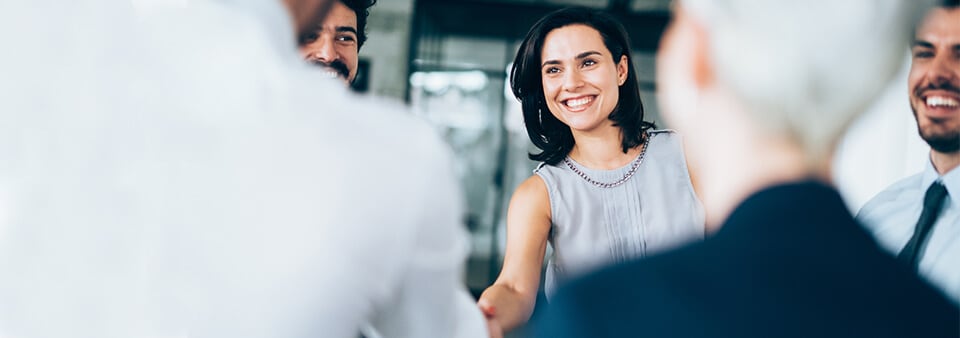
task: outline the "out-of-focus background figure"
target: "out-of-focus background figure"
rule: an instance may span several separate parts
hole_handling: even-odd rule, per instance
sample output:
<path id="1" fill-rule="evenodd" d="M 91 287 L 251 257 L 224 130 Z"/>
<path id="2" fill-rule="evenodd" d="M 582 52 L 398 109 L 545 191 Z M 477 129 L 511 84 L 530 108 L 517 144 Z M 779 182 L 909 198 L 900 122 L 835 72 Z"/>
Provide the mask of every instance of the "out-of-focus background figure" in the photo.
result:
<path id="1" fill-rule="evenodd" d="M 718 232 L 703 242 L 668 253 L 602 271 L 562 287 L 535 332 L 542 337 L 680 336 L 685 337 L 857 337 L 957 337 L 960 315 L 955 304 L 880 247 L 855 220 L 831 182 L 832 155 L 847 126 L 884 89 L 900 65 L 914 21 L 926 8 L 913 1 L 809 1 L 805 2 L 717 0 L 688 0 L 677 3 L 673 22 L 665 34 L 658 57 L 658 92 L 666 120 L 684 134 L 690 160 L 710 223 L 723 224 Z"/>
<path id="2" fill-rule="evenodd" d="M 99 1 L 0 3 L 0 37 L 6 44 L 0 64 L 0 306 L 0 337 L 356 337 L 363 326 L 371 337 L 486 337 L 483 317 L 464 288 L 462 274 L 469 246 L 462 222 L 463 198 L 451 166 L 449 151 L 431 127 L 410 117 L 398 105 L 352 95 L 340 82 L 322 78 L 297 55 L 297 32 L 317 26 L 331 3 L 311 0 L 190 1 L 132 5 L 126 1 Z"/>
<path id="3" fill-rule="evenodd" d="M 547 243 L 553 248 L 547 264 L 544 288 L 548 297 L 563 283 L 608 265 L 651 255 L 704 238 L 703 213 L 690 181 L 679 136 L 668 130 L 654 130 L 654 125 L 644 120 L 644 112 L 627 32 L 612 15 L 588 8 L 572 7 L 548 14 L 532 27 L 520 47 L 511 72 L 511 88 L 523 107 L 524 123 L 531 141 L 541 151 L 530 154 L 530 159 L 541 162 L 532 176 L 519 185 L 511 199 L 507 217 L 507 244 L 503 268 L 494 284 L 483 292 L 478 304 L 491 321 L 509 331 L 525 323 L 534 310 Z"/>
<path id="4" fill-rule="evenodd" d="M 908 96 L 919 134 L 930 147 L 929 157 L 923 161 L 923 171 L 900 181 L 880 193 L 862 208 L 857 218 L 871 230 L 883 246 L 948 294 L 955 302 L 960 303 L 960 170 L 956 170 L 960 163 L 960 2 L 952 0 L 942 2 L 928 13 L 916 29 L 911 48 L 911 66 L 908 81 Z"/>

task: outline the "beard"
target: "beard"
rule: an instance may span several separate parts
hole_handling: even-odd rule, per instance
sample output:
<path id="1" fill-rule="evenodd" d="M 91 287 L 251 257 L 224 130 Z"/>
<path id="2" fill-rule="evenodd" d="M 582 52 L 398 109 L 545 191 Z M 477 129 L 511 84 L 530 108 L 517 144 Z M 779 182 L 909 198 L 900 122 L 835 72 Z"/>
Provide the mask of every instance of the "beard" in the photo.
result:
<path id="1" fill-rule="evenodd" d="M 922 84 L 918 86 L 913 90 L 910 105 L 917 123 L 919 135 L 934 151 L 941 153 L 955 153 L 960 151 L 960 124 L 951 130 L 948 126 L 951 121 L 930 121 L 930 125 L 925 127 L 921 125 L 917 105 L 925 105 L 922 99 L 926 91 L 933 90 L 942 90 L 960 94 L 960 86 L 952 81 L 941 81 L 943 82 Z"/>
<path id="2" fill-rule="evenodd" d="M 925 128 L 920 125 L 919 117 L 917 112 L 917 108 L 911 103 L 911 107 L 918 125 L 918 132 L 922 139 L 935 151 L 941 153 L 955 153 L 960 151 L 960 128 L 938 132 L 932 129 L 937 128 L 937 125 L 929 126 Z"/>
<path id="3" fill-rule="evenodd" d="M 335 71 L 340 76 L 345 80 L 349 78 L 349 74 L 350 70 L 346 64 L 339 60 L 335 60 L 329 63 L 324 62 L 317 60 L 310 60 L 311 63 L 318 66 L 326 67 Z"/>
<path id="4" fill-rule="evenodd" d="M 944 134 L 936 134 L 926 133 L 922 130 L 919 131 L 921 136 L 931 148 L 940 153 L 955 153 L 960 151 L 960 132 L 956 131 Z"/>

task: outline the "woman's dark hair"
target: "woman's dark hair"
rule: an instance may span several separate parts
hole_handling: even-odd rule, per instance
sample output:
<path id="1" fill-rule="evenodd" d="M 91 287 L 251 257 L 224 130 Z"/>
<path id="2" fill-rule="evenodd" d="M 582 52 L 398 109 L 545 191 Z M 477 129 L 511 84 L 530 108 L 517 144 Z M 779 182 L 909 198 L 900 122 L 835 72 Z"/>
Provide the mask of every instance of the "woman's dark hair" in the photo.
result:
<path id="1" fill-rule="evenodd" d="M 546 105 L 543 90 L 541 66 L 541 56 L 545 38 L 552 31 L 558 28 L 576 24 L 582 24 L 596 29 L 600 34 L 606 47 L 612 54 L 614 63 L 618 63 L 623 55 L 628 59 L 627 81 L 619 87 L 619 100 L 609 117 L 621 130 L 622 148 L 625 153 L 630 149 L 639 145 L 645 140 L 647 130 L 655 127 L 653 123 L 643 121 L 643 108 L 641 100 L 638 81 L 629 44 L 629 38 L 624 27 L 615 18 L 603 12 L 581 7 L 571 7 L 552 12 L 541 19 L 531 28 L 519 49 L 510 73 L 510 82 L 513 93 L 521 102 L 524 121 L 530 139 L 536 147 L 543 151 L 538 154 L 529 154 L 529 159 L 555 165 L 566 157 L 574 145 L 573 135 L 569 127 L 553 116 Z"/>

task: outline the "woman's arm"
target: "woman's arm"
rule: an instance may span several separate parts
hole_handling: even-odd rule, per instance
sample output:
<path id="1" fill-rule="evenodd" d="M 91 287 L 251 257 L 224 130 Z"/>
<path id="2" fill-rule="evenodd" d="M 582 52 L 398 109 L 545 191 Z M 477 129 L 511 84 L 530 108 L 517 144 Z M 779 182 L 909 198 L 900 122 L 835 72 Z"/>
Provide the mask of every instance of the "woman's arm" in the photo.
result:
<path id="1" fill-rule="evenodd" d="M 478 304 L 489 320 L 508 331 L 526 323 L 533 311 L 539 286 L 540 274 L 551 224 L 550 203 L 546 185 L 540 176 L 535 175 L 522 182 L 515 191 L 510 202 L 507 215 L 507 241 L 503 267 L 496 281 L 482 293 Z"/>

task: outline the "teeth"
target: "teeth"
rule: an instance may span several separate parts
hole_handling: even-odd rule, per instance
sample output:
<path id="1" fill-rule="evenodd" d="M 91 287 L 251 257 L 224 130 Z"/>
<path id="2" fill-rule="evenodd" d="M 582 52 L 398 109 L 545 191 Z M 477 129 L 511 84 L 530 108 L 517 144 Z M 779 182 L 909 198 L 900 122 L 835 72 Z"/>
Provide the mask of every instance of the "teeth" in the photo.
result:
<path id="1" fill-rule="evenodd" d="M 593 100 L 593 97 L 583 97 L 585 98 L 567 100 L 566 105 L 572 108 L 576 108 L 585 105 L 589 103 Z"/>
<path id="2" fill-rule="evenodd" d="M 324 70 L 323 75 L 329 78 L 335 78 L 339 76 L 339 75 L 337 72 L 333 71 L 325 71 Z"/>
<path id="3" fill-rule="evenodd" d="M 926 105 L 933 107 L 956 107 L 960 106 L 960 102 L 955 99 L 946 97 L 936 96 L 931 96 L 926 99 Z"/>

